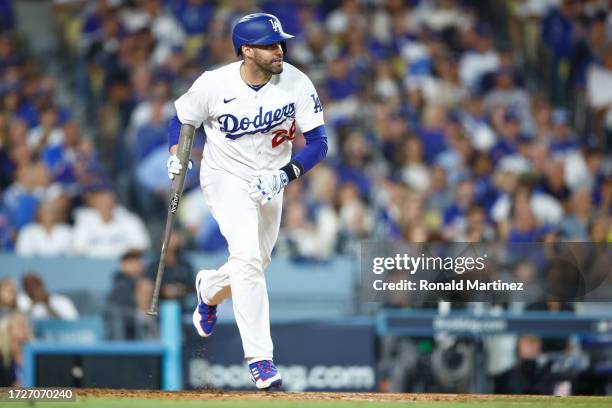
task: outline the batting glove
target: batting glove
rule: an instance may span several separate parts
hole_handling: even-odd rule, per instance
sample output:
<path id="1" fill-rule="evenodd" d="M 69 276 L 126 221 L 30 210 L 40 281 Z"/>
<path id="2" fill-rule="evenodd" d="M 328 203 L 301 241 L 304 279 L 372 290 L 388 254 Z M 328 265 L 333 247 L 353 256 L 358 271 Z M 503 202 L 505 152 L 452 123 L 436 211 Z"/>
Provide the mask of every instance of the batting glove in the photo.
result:
<path id="1" fill-rule="evenodd" d="M 175 175 L 179 175 L 182 169 L 182 166 L 178 157 L 176 154 L 173 154 L 168 158 L 167 163 L 168 175 L 169 179 L 173 180 L 175 176 Z M 188 165 L 188 169 L 192 169 L 193 165 L 191 160 L 189 160 Z"/>
<path id="2" fill-rule="evenodd" d="M 255 175 L 249 187 L 249 195 L 253 201 L 262 205 L 266 204 L 281 192 L 284 187 L 290 182 L 286 172 L 282 170 L 277 170 L 276 172 Z"/>

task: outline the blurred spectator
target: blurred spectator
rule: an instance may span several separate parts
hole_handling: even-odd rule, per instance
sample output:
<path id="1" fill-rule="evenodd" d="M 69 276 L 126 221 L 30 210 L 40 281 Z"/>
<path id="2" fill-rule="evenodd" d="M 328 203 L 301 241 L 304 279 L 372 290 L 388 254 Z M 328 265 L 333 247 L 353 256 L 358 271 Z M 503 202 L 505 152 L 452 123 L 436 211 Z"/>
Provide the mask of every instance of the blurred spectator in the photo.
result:
<path id="1" fill-rule="evenodd" d="M 330 99 L 325 108 L 331 124 L 346 122 L 358 111 L 358 101 L 356 97 L 358 90 L 358 84 L 356 74 L 353 70 L 347 57 L 340 57 L 329 62 L 325 84 L 322 91 Z"/>
<path id="2" fill-rule="evenodd" d="M 429 103 L 438 104 L 442 104 L 449 107 L 459 105 L 468 95 L 468 89 L 460 82 L 458 61 L 455 56 L 450 55 L 446 55 L 435 59 L 434 64 L 434 71 L 437 76 L 426 78 L 423 84 L 423 93 L 425 98 Z"/>
<path id="3" fill-rule="evenodd" d="M 92 178 L 98 177 L 101 173 L 101 165 L 97 157 L 96 153 L 92 151 L 91 141 L 82 137 L 81 132 L 77 124 L 72 120 L 63 125 L 63 140 L 61 144 L 52 145 L 43 149 L 41 153 L 41 157 L 51 174 L 53 180 L 60 183 L 68 189 L 71 193 L 75 194 L 80 183 L 87 184 L 93 182 Z"/>
<path id="4" fill-rule="evenodd" d="M 30 148 L 36 153 L 38 153 L 48 147 L 54 147 L 62 144 L 64 136 L 64 134 L 59 126 L 57 113 L 54 107 L 48 107 L 40 113 L 40 125 L 29 131 L 27 141 Z"/>
<path id="5" fill-rule="evenodd" d="M 552 113 L 552 109 L 548 100 L 542 95 L 537 94 L 532 96 L 532 102 L 531 106 L 532 110 L 531 114 L 534 121 L 534 137 L 539 140 L 543 140 L 548 143 L 552 137 L 551 136 L 553 132 Z M 566 115 L 557 116 L 557 119 L 568 119 Z"/>
<path id="6" fill-rule="evenodd" d="M 467 177 L 469 169 L 468 170 L 469 161 L 473 153 L 473 149 L 469 140 L 464 133 L 459 121 L 453 115 L 449 115 L 444 126 L 444 133 L 446 141 L 446 148 L 436 156 L 435 162 L 443 167 L 448 175 L 450 184 L 455 184 L 462 178 Z"/>
<path id="7" fill-rule="evenodd" d="M 511 68 L 502 68 L 495 73 L 494 80 L 494 87 L 486 95 L 483 102 L 485 109 L 490 111 L 500 107 L 515 111 L 521 124 L 521 128 L 525 131 L 529 131 L 533 129 L 533 121 L 531 117 L 531 101 L 528 92 L 517 85 L 514 77 L 514 73 Z"/>
<path id="8" fill-rule="evenodd" d="M 146 13 L 147 23 L 156 41 L 156 46 L 152 55 L 152 60 L 154 64 L 160 65 L 167 57 L 173 46 L 181 45 L 184 43 L 186 36 L 183 28 L 176 18 L 166 11 L 161 0 L 151 0 L 144 3 L 144 8 Z"/>
<path id="9" fill-rule="evenodd" d="M 180 22 L 186 33 L 191 38 L 196 36 L 205 34 L 208 30 L 215 11 L 214 4 L 205 0 L 179 0 L 170 3 L 171 10 Z"/>
<path id="10" fill-rule="evenodd" d="M 435 214 L 439 218 L 441 213 L 450 206 L 453 199 L 453 193 L 446 177 L 446 173 L 444 168 L 438 165 L 431 168 L 429 176 L 430 180 L 430 187 L 428 192 L 427 209 L 430 212 Z"/>
<path id="11" fill-rule="evenodd" d="M 449 206 L 443 214 L 444 234 L 447 239 L 455 239 L 459 236 L 467 232 L 467 216 L 470 209 L 474 204 L 474 185 L 470 179 L 463 179 L 455 186 L 455 196 L 454 203 Z"/>
<path id="12" fill-rule="evenodd" d="M 476 205 L 469 208 L 466 214 L 466 225 L 464 229 L 455 239 L 458 242 L 490 242 L 494 240 L 495 232 L 488 223 L 485 209 Z"/>
<path id="13" fill-rule="evenodd" d="M 601 63 L 593 63 L 588 71 L 587 80 L 588 104 L 593 109 L 594 117 L 594 128 L 595 132 L 605 131 L 608 135 L 607 143 L 603 145 L 610 147 L 612 128 L 612 47 L 609 44 L 607 49 L 603 56 Z"/>
<path id="14" fill-rule="evenodd" d="M 512 208 L 520 207 L 519 211 L 522 215 L 517 218 L 520 222 L 523 215 L 528 217 L 524 221 L 531 223 L 531 217 L 533 217 L 534 227 L 538 224 L 543 225 L 557 225 L 561 222 L 564 212 L 562 207 L 558 201 L 553 197 L 542 192 L 534 191 L 533 186 L 530 182 L 524 182 L 517 187 L 512 197 L 504 193 L 495 203 L 491 210 L 491 217 L 497 222 L 501 222 L 509 218 Z M 529 207 L 529 216 L 527 213 L 527 208 L 523 207 L 526 203 Z"/>
<path id="15" fill-rule="evenodd" d="M 365 23 L 365 17 L 362 13 L 360 2 L 357 0 L 343 0 L 338 8 L 334 10 L 327 16 L 326 25 L 331 34 L 337 34 L 349 31 L 351 26 L 361 23 Z"/>
<path id="16" fill-rule="evenodd" d="M 172 234 L 168 244 L 164 270 L 164 277 L 160 293 L 160 298 L 166 300 L 178 300 L 182 305 L 184 310 L 192 309 L 193 304 L 188 297 L 189 294 L 193 293 L 195 274 L 193 267 L 187 258 L 183 250 L 186 243 L 186 239 L 185 235 L 182 231 L 175 229 Z M 159 257 L 151 261 L 146 268 L 146 276 L 153 281 L 156 276 L 159 263 Z"/>
<path id="17" fill-rule="evenodd" d="M 128 249 L 133 248 L 144 250 L 148 248 L 150 244 L 149 236 L 141 219 L 117 203 L 115 195 L 108 185 L 92 185 L 85 194 L 85 202 L 88 207 L 76 209 L 75 218 L 74 243 L 76 252 L 85 256 L 100 257 L 118 257 Z"/>
<path id="18" fill-rule="evenodd" d="M 362 132 L 358 130 L 353 130 L 347 136 L 343 144 L 341 161 L 337 165 L 336 169 L 340 183 L 351 183 L 353 187 L 356 187 L 360 196 L 364 198 L 369 197 L 370 191 L 370 181 L 365 172 L 365 167 L 370 154 L 367 142 Z"/>
<path id="19" fill-rule="evenodd" d="M 553 111 L 551 116 L 552 128 L 550 144 L 550 151 L 554 154 L 565 154 L 574 151 L 578 148 L 577 138 L 572 129 L 569 122 L 568 112 L 562 109 L 558 109 Z"/>
<path id="20" fill-rule="evenodd" d="M 568 204 L 568 213 L 560 224 L 560 233 L 562 238 L 569 241 L 588 242 L 589 240 L 588 228 L 594 213 L 592 205 L 591 192 L 587 188 L 575 190 L 572 195 L 571 200 Z"/>
<path id="21" fill-rule="evenodd" d="M 142 250 L 132 249 L 127 251 L 121 256 L 119 269 L 114 275 L 112 288 L 107 300 L 109 306 L 108 313 L 110 337 L 114 339 L 131 339 L 144 338 L 150 331 L 149 322 L 139 317 L 146 312 L 152 293 L 152 282 L 145 274 L 145 267 Z"/>
<path id="22" fill-rule="evenodd" d="M 281 240 L 288 248 L 288 255 L 295 260 L 302 260 L 317 259 L 320 257 L 317 238 L 318 238 L 316 228 L 310 220 L 307 215 L 305 206 L 301 203 L 295 203 L 288 207 L 288 211 L 284 215 L 284 236 Z"/>
<path id="23" fill-rule="evenodd" d="M 8 220 L 14 228 L 19 229 L 25 225 L 34 221 L 36 212 L 39 204 L 42 199 L 52 191 L 49 189 L 50 183 L 50 177 L 46 168 L 41 161 L 36 161 L 27 165 L 20 166 L 17 170 L 15 180 L 4 192 L 3 197 L 3 205 L 6 212 Z"/>
<path id="24" fill-rule="evenodd" d="M 69 255 L 73 253 L 73 237 L 72 228 L 63 221 L 60 205 L 57 200 L 49 200 L 41 203 L 38 208 L 37 213 L 36 222 L 25 225 L 20 231 L 17 238 L 15 250 L 18 255 L 23 256 L 54 256 Z"/>
<path id="25" fill-rule="evenodd" d="M 317 233 L 318 249 L 317 247 L 318 258 L 323 259 L 327 258 L 333 254 L 336 248 L 339 221 L 336 209 L 336 191 L 338 187 L 338 178 L 331 167 L 324 165 L 319 165 L 314 169 L 310 176 L 310 189 L 311 193 L 307 207 L 309 213 L 313 220 Z"/>
<path id="26" fill-rule="evenodd" d="M 565 168 L 564 172 L 565 178 L 565 183 L 570 190 L 587 187 L 588 188 L 594 188 L 596 174 L 591 170 L 589 169 L 588 156 L 592 154 L 594 158 L 600 157 L 601 153 L 593 149 L 582 149 L 580 150 L 567 152 L 565 155 L 564 164 Z"/>
<path id="27" fill-rule="evenodd" d="M 132 115 L 132 124 L 135 133 L 131 148 L 133 164 L 137 164 L 158 147 L 167 145 L 167 122 L 174 113 L 172 102 L 168 100 L 168 85 L 162 82 L 158 84 L 163 88 L 158 90 L 153 90 L 153 97 L 151 101 L 143 102 L 137 107 Z"/>
<path id="28" fill-rule="evenodd" d="M 128 81 L 127 72 L 123 71 L 110 72 L 107 79 L 103 98 L 107 101 L 98 109 L 98 120 L 101 125 L 100 130 L 100 134 L 102 142 L 98 146 L 101 154 L 102 160 L 107 166 L 114 177 L 118 177 L 126 167 L 126 156 L 128 151 L 125 141 L 125 130 L 127 129 L 129 118 L 133 110 L 136 101 L 132 98 Z"/>
<path id="29" fill-rule="evenodd" d="M 545 172 L 546 170 L 545 178 L 542 184 L 542 189 L 545 193 L 549 194 L 562 203 L 566 203 L 572 193 L 567 187 L 565 183 L 565 167 L 562 159 L 553 159 L 545 163 L 541 163 L 546 166 Z"/>
<path id="30" fill-rule="evenodd" d="M 467 160 L 470 171 L 475 180 L 474 187 L 474 198 L 477 203 L 485 209 L 487 213 L 493 205 L 500 193 L 494 183 L 494 178 L 492 173 L 493 165 L 489 156 L 483 152 L 478 151 L 472 153 L 470 157 Z"/>
<path id="31" fill-rule="evenodd" d="M 185 193 L 181 200 L 181 204 L 177 212 L 177 219 L 180 223 L 194 240 L 195 248 L 208 252 L 215 252 L 227 249 L 227 243 L 225 239 L 222 235 L 218 225 L 207 206 L 202 205 L 202 192 L 198 187 Z"/>
<path id="32" fill-rule="evenodd" d="M 481 25 L 476 28 L 469 31 L 465 34 L 468 39 L 468 49 L 463 55 L 460 61 L 459 72 L 463 85 L 471 91 L 477 91 L 479 87 L 479 82 L 483 75 L 498 69 L 500 62 L 499 54 L 493 45 L 492 33 L 490 27 L 485 25 Z"/>
<path id="33" fill-rule="evenodd" d="M 22 369 L 24 364 L 23 357 L 23 345 L 32 339 L 32 333 L 26 315 L 21 312 L 15 311 L 0 318 L 0 387 L 19 387 L 24 385 L 23 373 Z"/>
<path id="34" fill-rule="evenodd" d="M 358 253 L 358 246 L 360 241 L 370 235 L 373 229 L 373 218 L 370 212 L 359 196 L 359 192 L 356 186 L 350 182 L 340 186 L 339 198 L 340 210 L 339 216 L 340 220 L 339 239 L 339 252 L 347 254 L 354 254 Z"/>
<path id="35" fill-rule="evenodd" d="M 166 162 L 168 154 L 168 145 L 164 142 L 146 155 L 144 159 L 134 163 L 133 184 L 133 193 L 134 201 L 139 212 L 146 220 L 153 219 L 161 219 L 167 215 L 167 199 L 171 184 L 167 176 Z M 185 177 L 185 196 L 189 195 L 190 191 L 196 192 L 196 208 L 191 208 L 188 214 L 189 221 L 181 220 L 186 226 L 196 224 L 199 228 L 201 219 L 197 215 L 208 210 L 203 204 L 201 192 L 199 188 L 199 171 L 203 150 L 202 131 L 196 131 L 194 143 L 191 150 L 191 159 L 194 166 Z M 150 229 L 155 227 L 149 224 Z M 165 121 L 164 123 L 164 136 L 165 134 Z"/>
<path id="36" fill-rule="evenodd" d="M 0 281 L 0 318 L 8 314 L 17 310 L 17 286 L 15 281 L 11 278 L 5 278 Z"/>
<path id="37" fill-rule="evenodd" d="M 136 281 L 145 276 L 145 270 L 142 251 L 138 249 L 130 249 L 121 255 L 119 269 L 114 276 L 112 289 L 108 299 L 111 304 L 115 306 L 126 307 L 133 307 L 135 303 L 133 297 Z"/>
<path id="38" fill-rule="evenodd" d="M 495 394 L 537 394 L 552 395 L 554 387 L 555 379 L 552 369 L 552 361 L 542 360 L 542 342 L 538 337 L 531 335 L 526 335 L 519 338 L 517 346 L 518 361 L 514 368 L 500 375 L 495 378 Z"/>
<path id="39" fill-rule="evenodd" d="M 54 318 L 66 320 L 74 320 L 78 318 L 78 313 L 73 303 L 68 297 L 58 294 L 48 292 L 41 277 L 36 272 L 29 272 L 24 275 L 22 279 L 22 286 L 24 293 L 20 293 L 18 297 L 18 306 L 21 311 L 28 314 L 32 319 L 43 319 Z"/>
<path id="40" fill-rule="evenodd" d="M 154 289 L 154 284 L 153 280 L 146 278 L 141 278 L 136 281 L 134 296 L 135 302 L 135 327 L 139 327 L 136 333 L 136 338 L 142 340 L 148 339 L 153 340 L 159 339 L 159 327 L 157 319 L 151 316 L 147 315 Z"/>
<path id="41" fill-rule="evenodd" d="M 403 150 L 404 154 L 402 162 L 403 166 L 401 170 L 401 174 L 402 180 L 411 190 L 419 192 L 424 192 L 430 188 L 429 174 L 429 170 L 424 161 L 424 154 L 421 141 L 415 137 L 411 137 L 406 140 Z"/>
<path id="42" fill-rule="evenodd" d="M 527 198 L 523 197 L 524 198 L 517 198 L 513 206 L 511 226 L 510 232 L 507 240 L 512 243 L 531 242 L 539 241 L 541 237 L 534 214 Z"/>
<path id="43" fill-rule="evenodd" d="M 166 124 L 169 119 L 162 116 L 162 106 L 160 101 L 155 101 L 151 107 L 151 116 L 146 124 L 136 128 L 136 136 L 132 148 L 132 158 L 134 164 L 138 163 L 146 157 L 158 147 L 166 145 Z"/>
<path id="44" fill-rule="evenodd" d="M 292 44 L 291 59 L 305 71 L 314 83 L 322 83 L 325 78 L 325 72 L 326 62 L 332 59 L 337 52 L 335 45 L 328 41 L 328 36 L 323 25 L 314 21 L 310 21 L 306 27 L 305 34 L 302 38 L 296 38 L 296 42 Z"/>
<path id="45" fill-rule="evenodd" d="M 422 126 L 419 130 L 419 137 L 423 145 L 425 161 L 429 164 L 433 164 L 437 156 L 447 148 L 446 131 L 444 126 L 447 113 L 446 108 L 442 105 L 428 104 L 425 108 L 423 115 Z"/>
<path id="46" fill-rule="evenodd" d="M 476 95 L 470 95 L 464 102 L 463 106 L 464 108 L 460 115 L 462 125 L 465 129 L 468 137 L 469 137 L 474 148 L 482 152 L 488 152 L 496 141 L 496 136 L 493 128 L 493 124 L 490 122 L 489 113 L 484 109 L 482 99 Z"/>
<path id="47" fill-rule="evenodd" d="M 519 295 L 515 295 L 516 301 L 513 301 L 512 306 L 512 310 L 519 311 L 523 311 L 525 307 L 536 302 L 537 301 L 542 298 L 545 288 L 539 282 L 541 275 L 537 270 L 535 262 L 526 259 L 518 262 L 514 267 L 513 273 L 515 281 L 524 283 L 525 292 Z"/>
<path id="48" fill-rule="evenodd" d="M 565 92 L 564 82 L 567 78 L 563 75 L 564 73 L 559 67 L 563 64 L 567 64 L 572 53 L 573 38 L 575 34 L 576 27 L 573 19 L 577 16 L 581 7 L 580 2 L 575 0 L 562 0 L 557 7 L 550 8 L 542 23 L 541 31 L 542 39 L 550 55 L 548 75 L 547 76 L 550 82 L 549 88 L 554 102 L 565 102 Z"/>
<path id="49" fill-rule="evenodd" d="M 514 156 L 518 151 L 519 140 L 521 136 L 521 125 L 520 120 L 516 112 L 512 109 L 497 108 L 493 112 L 493 122 L 499 138 L 490 151 L 493 162 L 496 164 L 505 156 Z"/>

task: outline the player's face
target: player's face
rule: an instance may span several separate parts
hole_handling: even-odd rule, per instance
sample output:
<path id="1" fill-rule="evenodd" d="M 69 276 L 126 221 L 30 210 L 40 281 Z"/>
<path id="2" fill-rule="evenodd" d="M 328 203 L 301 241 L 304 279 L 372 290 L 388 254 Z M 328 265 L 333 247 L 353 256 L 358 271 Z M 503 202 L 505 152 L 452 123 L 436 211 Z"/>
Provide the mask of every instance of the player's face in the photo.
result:
<path id="1" fill-rule="evenodd" d="M 280 43 L 277 44 L 252 46 L 253 50 L 253 61 L 261 71 L 273 75 L 282 73 L 283 69 L 283 51 Z"/>

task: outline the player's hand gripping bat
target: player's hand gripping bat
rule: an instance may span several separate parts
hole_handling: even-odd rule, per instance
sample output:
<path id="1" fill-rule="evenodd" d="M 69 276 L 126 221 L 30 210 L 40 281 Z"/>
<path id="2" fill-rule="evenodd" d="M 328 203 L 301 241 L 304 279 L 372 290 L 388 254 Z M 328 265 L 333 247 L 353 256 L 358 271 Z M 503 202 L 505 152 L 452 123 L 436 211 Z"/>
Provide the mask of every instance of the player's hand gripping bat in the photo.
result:
<path id="1" fill-rule="evenodd" d="M 195 129 L 193 126 L 184 124 L 181 128 L 177 153 L 178 158 L 182 167 L 181 172 L 173 178 L 171 190 L 169 198 L 168 214 L 162 243 L 159 263 L 156 276 L 154 289 L 150 305 L 147 314 L 153 316 L 157 316 L 158 312 L 159 296 L 165 267 L 167 250 L 172 231 L 175 213 L 176 213 L 183 190 L 186 174 L 188 170 L 189 158 L 194 137 Z"/>

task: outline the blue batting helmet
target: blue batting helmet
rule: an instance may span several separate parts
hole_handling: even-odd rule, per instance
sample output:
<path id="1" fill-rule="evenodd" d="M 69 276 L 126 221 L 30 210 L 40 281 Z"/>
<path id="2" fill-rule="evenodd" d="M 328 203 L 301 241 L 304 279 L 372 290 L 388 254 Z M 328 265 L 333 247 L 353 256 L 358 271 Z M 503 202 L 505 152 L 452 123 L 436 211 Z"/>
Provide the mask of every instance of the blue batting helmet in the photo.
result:
<path id="1" fill-rule="evenodd" d="M 234 26 L 232 32 L 232 40 L 237 55 L 241 55 L 241 45 L 268 45 L 280 43 L 284 52 L 286 49 L 285 41 L 294 37 L 294 36 L 284 32 L 281 24 L 278 18 L 272 14 L 262 13 L 254 13 L 242 17 Z"/>

